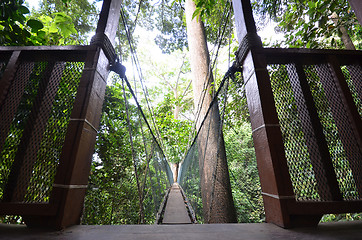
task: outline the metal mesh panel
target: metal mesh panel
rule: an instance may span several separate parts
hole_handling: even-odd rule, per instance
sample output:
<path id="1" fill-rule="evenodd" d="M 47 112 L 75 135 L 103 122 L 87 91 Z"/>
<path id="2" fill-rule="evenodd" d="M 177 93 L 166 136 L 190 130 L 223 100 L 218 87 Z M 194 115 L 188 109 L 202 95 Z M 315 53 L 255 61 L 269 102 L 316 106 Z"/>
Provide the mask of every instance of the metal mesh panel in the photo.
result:
<path id="1" fill-rule="evenodd" d="M 295 195 L 297 200 L 320 200 L 317 187 L 317 183 L 310 158 L 310 154 L 307 148 L 306 137 L 304 133 L 301 121 L 305 120 L 309 116 L 299 116 L 296 101 L 304 102 L 304 99 L 300 98 L 295 99 L 294 93 L 291 85 L 290 78 L 296 78 L 295 71 L 292 70 L 292 65 L 270 65 L 268 68 L 270 75 L 273 92 L 277 111 L 283 137 L 285 152 Z M 313 151 L 318 152 L 315 148 Z"/>
<path id="2" fill-rule="evenodd" d="M 347 200 L 358 199 L 358 195 L 357 191 L 350 164 L 347 157 L 345 149 L 350 147 L 342 144 L 342 140 L 345 144 L 350 145 L 355 149 L 358 149 L 357 142 L 354 138 L 354 133 L 352 132 L 346 112 L 334 82 L 332 74 L 327 64 L 322 64 L 320 65 L 314 65 L 304 66 L 305 71 L 318 112 L 318 113 L 328 145 L 333 164 L 340 190 L 344 199 Z M 354 162 L 358 162 L 360 156 L 359 151 L 355 151 L 352 157 Z M 336 121 L 343 122 L 343 129 L 337 129 Z M 339 133 L 344 130 L 348 136 L 348 140 L 346 135 Z M 330 96 L 329 102 L 327 99 L 326 93 Z M 353 168 L 361 168 L 357 164 Z M 354 176 L 355 178 L 359 178 L 362 176 Z M 332 107 L 335 112 L 333 115 L 332 111 Z M 321 79 L 323 79 L 323 83 L 322 85 Z M 342 136 L 345 139 L 341 139 Z"/>
<path id="3" fill-rule="evenodd" d="M 56 64 L 54 68 L 54 80 L 59 82 L 59 84 L 52 84 L 50 91 L 54 91 L 55 96 L 49 96 L 48 94 L 44 100 L 47 105 L 46 107 L 51 109 L 47 117 L 43 114 L 41 117 L 48 118 L 39 149 L 36 154 L 36 161 L 32 173 L 32 177 L 29 184 L 26 195 L 24 200 L 27 202 L 48 202 L 51 191 L 62 148 L 65 138 L 66 131 L 69 121 L 81 75 L 84 63 L 80 62 L 62 62 Z"/>
<path id="4" fill-rule="evenodd" d="M 263 218 L 264 214 L 259 178 L 256 166 L 256 162 L 255 151 L 252 144 L 252 133 L 250 123 L 246 123 L 241 120 L 241 115 L 246 118 L 244 110 L 247 104 L 245 93 L 243 87 L 243 80 L 238 78 L 233 81 L 224 78 L 218 87 L 213 100 L 209 107 L 209 112 L 204 118 L 202 126 L 200 126 L 192 144 L 186 156 L 181 164 L 178 181 L 182 187 L 188 200 L 194 211 L 197 222 L 202 223 L 206 222 L 214 216 L 213 208 L 218 209 L 219 205 L 225 204 L 225 199 L 221 196 L 226 193 L 221 191 L 218 183 L 222 183 L 225 188 L 227 185 L 225 179 L 230 176 L 231 189 L 238 219 L 238 222 L 256 222 Z M 221 158 L 224 146 L 228 165 L 229 176 L 220 170 L 222 162 Z M 205 203 L 211 205 L 210 209 L 205 208 Z M 219 117 L 213 115 L 216 110 Z M 205 184 L 208 180 L 211 186 Z M 225 209 L 219 208 L 220 211 L 226 211 Z M 203 178 L 205 186 L 202 191 L 203 184 Z"/>
<path id="5" fill-rule="evenodd" d="M 173 179 L 170 167 L 160 147 L 156 141 L 134 102 L 129 90 L 123 88 L 122 80 L 117 76 L 113 76 L 113 85 L 107 88 L 103 108 L 102 117 L 92 164 L 92 173 L 89 179 L 89 187 L 85 198 L 86 202 L 81 224 L 125 224 L 154 223 L 163 198 Z M 126 105 L 124 93 L 128 101 Z M 131 134 L 132 144 L 130 139 Z"/>
<path id="6" fill-rule="evenodd" d="M 15 188 L 12 199 L 17 201 L 34 202 L 47 202 L 49 198 L 65 135 L 76 92 L 84 63 L 80 62 L 60 62 L 54 63 L 38 62 L 34 63 L 28 62 L 24 62 L 19 67 L 3 108 L 1 110 L 2 112 L 9 113 L 7 118 L 1 119 L 2 123 L 11 123 L 0 157 L 2 161 L 1 188 L 1 196 L 3 195 L 6 182 L 8 188 Z M 6 131 L 6 124 L 5 124 L 1 131 Z M 10 119 L 13 115 L 14 119 Z"/>
<path id="7" fill-rule="evenodd" d="M 190 148 L 185 158 L 181 164 L 178 177 L 178 182 L 182 187 L 189 202 L 194 210 L 195 216 L 198 222 L 204 222 L 203 215 L 203 208 L 201 195 L 200 180 L 199 163 L 197 142 L 195 141 Z"/>
<path id="8" fill-rule="evenodd" d="M 315 138 L 303 97 L 299 89 L 295 87 L 299 80 L 295 66 L 291 64 L 285 65 L 270 65 L 269 69 L 276 106 L 283 136 L 284 145 L 291 178 L 297 201 L 304 200 L 322 200 L 330 197 L 327 182 L 323 177 L 325 173 L 323 166 L 320 162 L 321 156 L 319 152 L 317 144 L 314 144 Z M 333 102 L 334 115 L 338 117 L 338 121 L 344 123 L 348 123 L 347 115 L 337 92 L 331 72 L 327 65 L 309 65 L 303 67 L 315 105 L 318 114 L 319 120 L 323 127 L 323 132 L 325 136 L 340 190 L 345 200 L 351 200 L 358 199 L 358 195 L 349 160 L 348 162 L 345 148 L 351 147 L 357 150 L 356 143 L 353 139 L 353 133 L 350 128 L 342 129 L 348 134 L 342 135 L 340 133 L 341 129 L 337 128 L 331 109 L 326 98 L 326 93 L 331 97 L 330 102 Z M 354 162 L 358 162 L 359 151 L 355 151 L 352 157 Z M 343 142 L 352 146 L 343 146 Z M 324 79 L 323 85 L 320 79 Z M 345 138 L 342 142 L 341 136 Z M 317 161 L 310 161 L 315 158 Z M 351 139 L 346 139 L 346 135 Z M 360 168 L 357 165 L 353 167 Z"/>
<path id="9" fill-rule="evenodd" d="M 359 65 L 349 65 L 347 66 L 342 66 L 341 68 L 348 85 L 350 90 L 352 94 L 353 99 L 357 107 L 357 109 L 361 118 L 362 118 L 362 67 Z"/>
<path id="10" fill-rule="evenodd" d="M 226 95 L 227 91 L 225 86 L 220 88 L 219 88 L 214 97 L 213 102 L 209 99 L 204 101 L 210 101 L 210 105 L 207 112 L 202 120 L 194 141 L 181 165 L 179 182 L 194 210 L 196 219 L 199 222 L 209 222 L 212 217 L 213 206 L 213 201 L 218 198 L 218 204 L 221 204 L 222 198 L 219 183 L 225 180 L 218 178 L 223 170 L 224 169 L 217 167 L 220 166 L 224 149 L 223 143 L 224 144 L 222 132 L 223 124 L 223 110 L 226 105 Z M 225 81 L 225 85 L 227 85 L 229 81 Z M 203 205 L 206 203 L 209 207 Z"/>
<path id="11" fill-rule="evenodd" d="M 33 99 L 31 97 L 30 93 L 36 91 L 38 81 L 28 81 L 31 72 L 33 72 L 33 66 L 36 73 L 40 69 L 44 68 L 41 63 L 38 64 L 34 67 L 34 64 L 26 62 L 21 64 L 18 69 L 4 104 L 0 112 L 1 131 L 0 140 L 0 146 L 2 150 L 0 154 L 1 167 L 0 182 L 0 197 L 2 199 L 9 174 L 18 149 L 25 125 L 27 119 L 31 108 Z M 20 102 L 20 99 L 24 91 L 24 96 Z"/>

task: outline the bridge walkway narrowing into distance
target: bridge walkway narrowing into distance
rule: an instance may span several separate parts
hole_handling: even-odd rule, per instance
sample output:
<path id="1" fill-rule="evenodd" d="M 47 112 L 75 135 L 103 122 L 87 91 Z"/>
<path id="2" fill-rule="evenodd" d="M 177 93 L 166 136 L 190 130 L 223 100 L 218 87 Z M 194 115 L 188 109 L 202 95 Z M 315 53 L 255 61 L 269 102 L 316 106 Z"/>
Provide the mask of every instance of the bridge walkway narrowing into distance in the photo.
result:
<path id="1" fill-rule="evenodd" d="M 173 183 L 173 184 L 166 195 L 164 203 L 161 210 L 161 215 L 158 222 L 160 224 L 190 224 L 195 223 L 190 210 L 190 206 L 187 204 L 187 200 L 182 192 L 182 190 L 178 183 Z"/>

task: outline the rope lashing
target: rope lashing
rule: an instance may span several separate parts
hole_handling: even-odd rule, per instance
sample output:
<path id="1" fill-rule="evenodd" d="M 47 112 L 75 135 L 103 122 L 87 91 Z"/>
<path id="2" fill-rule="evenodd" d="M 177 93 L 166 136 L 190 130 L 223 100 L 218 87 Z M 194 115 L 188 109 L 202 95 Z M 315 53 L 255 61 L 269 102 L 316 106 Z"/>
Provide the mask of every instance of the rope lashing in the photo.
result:
<path id="1" fill-rule="evenodd" d="M 249 51 L 250 50 L 254 48 L 262 48 L 262 43 L 260 37 L 255 33 L 247 33 L 239 45 L 239 47 L 237 51 L 235 53 L 237 66 L 242 66 L 243 63 Z"/>
<path id="2" fill-rule="evenodd" d="M 126 68 L 121 64 L 120 65 L 119 59 L 113 46 L 106 34 L 102 33 L 96 33 L 92 38 L 90 44 L 91 45 L 95 45 L 101 48 L 106 56 L 110 64 L 110 70 L 116 72 L 123 80 L 125 77 Z"/>
<path id="3" fill-rule="evenodd" d="M 92 38 L 90 44 L 91 45 L 95 45 L 102 48 L 103 51 L 110 63 L 116 62 L 117 56 L 116 52 L 111 42 L 105 33 L 96 33 Z"/>

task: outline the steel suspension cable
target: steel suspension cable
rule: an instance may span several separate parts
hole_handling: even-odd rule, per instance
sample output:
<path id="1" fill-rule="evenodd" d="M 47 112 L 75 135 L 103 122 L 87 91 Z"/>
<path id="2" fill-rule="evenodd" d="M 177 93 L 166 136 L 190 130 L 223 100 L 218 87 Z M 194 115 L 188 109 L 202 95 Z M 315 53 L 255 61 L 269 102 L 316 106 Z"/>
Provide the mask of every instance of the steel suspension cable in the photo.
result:
<path id="1" fill-rule="evenodd" d="M 132 59 L 136 67 L 141 85 L 145 98 L 151 117 L 152 122 L 158 138 L 162 146 L 164 146 L 162 140 L 160 136 L 159 130 L 156 123 L 155 122 L 153 109 L 148 100 L 149 96 L 146 86 L 143 83 L 143 75 L 140 66 L 136 51 L 134 47 L 133 46 L 128 27 L 125 20 L 124 8 L 121 5 L 121 9 L 120 13 L 121 17 L 126 33 L 127 39 L 130 47 L 132 58 Z"/>
<path id="2" fill-rule="evenodd" d="M 140 187 L 139 179 L 138 175 L 136 159 L 136 155 L 133 142 L 133 139 L 131 127 L 129 114 L 129 110 L 128 103 L 124 86 L 124 81 L 122 78 L 122 85 L 126 112 L 128 129 L 129 133 L 129 137 L 131 146 L 132 157 L 133 161 L 133 165 L 135 173 L 137 187 L 138 191 L 139 203 L 139 222 L 143 223 L 144 221 L 143 202 L 142 195 Z"/>
<path id="3" fill-rule="evenodd" d="M 142 185 L 139 184 L 139 180 L 137 180 L 137 186 L 140 186 L 139 191 L 140 193 L 141 191 L 141 202 L 143 203 L 144 200 L 146 195 L 145 192 L 147 177 L 148 174 L 150 177 L 150 182 L 151 180 L 151 174 L 149 170 L 149 165 L 151 158 L 152 160 L 153 148 L 154 148 L 152 144 L 151 155 L 149 156 L 147 151 L 146 142 L 144 134 L 143 125 L 142 126 L 140 119 L 138 122 L 141 130 L 143 143 L 145 151 L 145 153 L 147 161 L 146 167 L 144 173 L 144 179 Z M 151 188 L 152 192 L 152 198 L 154 203 L 156 203 L 155 198 L 154 190 L 152 186 Z M 125 90 L 123 81 L 122 79 L 122 83 L 123 91 Z M 141 115 L 138 109 L 137 110 L 141 120 Z M 144 219 L 144 214 L 139 214 L 142 215 L 141 219 Z M 158 208 L 155 205 L 155 215 L 157 210 L 156 208 Z M 137 17 L 136 18 L 134 25 L 136 25 Z M 135 76 L 133 71 L 133 77 L 135 80 Z M 121 49 L 121 46 L 119 46 L 119 49 Z M 138 174 L 136 170 L 135 172 L 137 174 Z M 111 214 L 111 218 L 112 220 L 112 216 Z M 134 149 L 133 146 L 132 149 Z M 132 154 L 134 154 L 133 151 Z M 139 177 L 136 178 L 139 179 Z M 138 12 L 137 15 L 139 12 L 138 10 Z M 128 116 L 128 111 L 127 114 Z"/>

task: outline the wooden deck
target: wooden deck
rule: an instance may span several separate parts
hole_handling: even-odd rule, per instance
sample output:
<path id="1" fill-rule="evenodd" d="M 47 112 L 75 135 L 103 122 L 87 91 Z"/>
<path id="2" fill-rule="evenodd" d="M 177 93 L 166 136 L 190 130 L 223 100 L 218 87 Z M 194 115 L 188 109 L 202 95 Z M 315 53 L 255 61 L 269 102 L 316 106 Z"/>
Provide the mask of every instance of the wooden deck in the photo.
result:
<path id="1" fill-rule="evenodd" d="M 355 222 L 321 223 L 317 228 L 283 229 L 272 224 L 263 223 L 257 224 L 193 224 L 171 225 L 121 225 L 105 226 L 83 225 L 71 227 L 62 231 L 49 231 L 37 229 L 30 229 L 25 226 L 0 224 L 0 239 L 13 239 L 62 240 L 70 240 L 74 239 L 81 240 L 94 240 L 105 239 L 109 240 L 118 239 L 126 240 L 141 239 L 153 240 L 168 239 L 175 239 L 196 240 L 200 239 L 215 240 L 225 239 L 230 240 L 236 239 L 267 240 L 276 239 L 280 240 L 285 239 L 302 240 L 322 240 L 339 239 L 343 240 L 358 239 L 362 239 L 362 221 L 355 221 Z"/>
<path id="2" fill-rule="evenodd" d="M 179 186 L 178 183 L 174 183 L 171 188 L 165 208 L 164 215 L 163 214 L 162 224 L 191 224 L 192 222 L 189 215 L 186 205 Z"/>

